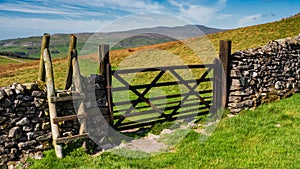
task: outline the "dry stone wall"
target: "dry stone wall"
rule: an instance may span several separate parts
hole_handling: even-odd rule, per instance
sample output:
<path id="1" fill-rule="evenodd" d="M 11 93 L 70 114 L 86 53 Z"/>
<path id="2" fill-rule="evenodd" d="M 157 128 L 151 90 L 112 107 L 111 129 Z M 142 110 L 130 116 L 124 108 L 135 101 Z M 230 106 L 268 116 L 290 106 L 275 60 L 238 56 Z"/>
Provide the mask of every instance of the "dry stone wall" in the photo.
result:
<path id="1" fill-rule="evenodd" d="M 37 85 L 32 85 L 26 89 L 26 86 L 20 84 L 14 83 L 13 85 L 6 87 L 2 87 L 0 90 L 0 160 L 0 166 L 6 165 L 8 161 L 13 161 L 21 159 L 25 154 L 29 154 L 33 155 L 38 154 L 42 151 L 51 148 L 51 134 L 50 127 L 48 110 L 46 100 L 46 92 L 38 89 Z"/>
<path id="2" fill-rule="evenodd" d="M 15 162 L 25 160 L 29 155 L 33 158 L 41 158 L 43 154 L 42 151 L 52 148 L 52 140 L 50 120 L 47 99 L 47 94 L 44 90 L 40 90 L 38 84 L 31 83 L 29 84 L 21 84 L 15 83 L 10 86 L 0 88 L 0 168 L 9 165 L 15 165 Z M 107 110 L 105 93 L 104 78 L 97 76 L 92 76 L 94 77 L 85 78 L 83 83 L 87 89 L 93 89 L 86 92 L 87 96 L 85 102 L 86 112 L 95 112 L 88 115 L 88 122 L 87 124 L 91 133 L 101 133 L 105 137 L 104 129 L 105 125 L 101 126 L 103 118 L 107 121 L 109 121 L 109 114 Z M 59 123 L 60 129 L 62 136 L 69 136 L 78 134 L 80 126 L 78 120 Z M 72 101 L 66 102 L 58 102 L 57 104 L 58 116 L 69 115 L 76 114 L 76 107 Z M 103 116 L 97 111 L 91 111 L 91 109 L 95 109 L 100 108 L 102 112 Z M 97 99 L 92 99 L 93 94 Z M 98 137 L 97 139 L 104 140 Z M 95 96 L 95 90 L 97 91 Z"/>
<path id="3" fill-rule="evenodd" d="M 263 103 L 278 100 L 289 96 L 294 93 L 299 91 L 300 83 L 300 35 L 296 37 L 271 41 L 266 45 L 262 47 L 234 52 L 229 59 L 230 65 L 230 86 L 228 107 L 232 113 L 236 113 L 244 109 L 253 109 Z"/>

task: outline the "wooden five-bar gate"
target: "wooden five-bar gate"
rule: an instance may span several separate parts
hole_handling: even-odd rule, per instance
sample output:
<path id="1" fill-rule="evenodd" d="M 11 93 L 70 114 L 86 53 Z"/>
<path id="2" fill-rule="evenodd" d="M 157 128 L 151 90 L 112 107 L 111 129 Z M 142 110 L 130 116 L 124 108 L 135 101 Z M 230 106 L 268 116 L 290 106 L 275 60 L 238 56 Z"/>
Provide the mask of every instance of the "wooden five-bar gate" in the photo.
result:
<path id="1" fill-rule="evenodd" d="M 185 65 L 154 67 L 112 70 L 109 60 L 109 45 L 99 45 L 100 67 L 100 74 L 106 77 L 107 95 L 109 110 L 112 116 L 113 126 L 116 130 L 124 130 L 146 126 L 150 126 L 156 123 L 167 121 L 172 121 L 178 119 L 185 119 L 216 112 L 220 107 L 226 107 L 228 95 L 228 58 L 231 52 L 231 41 L 220 41 L 220 53 L 219 58 L 216 58 L 212 64 Z M 166 90 L 175 86 L 179 86 L 185 88 L 184 92 L 181 91 L 165 93 L 160 96 L 158 95 L 150 97 L 151 90 Z M 131 74 L 137 78 L 147 78 L 148 80 L 139 80 L 140 84 L 133 84 L 125 77 Z M 193 73 L 194 78 L 187 79 L 179 73 L 181 71 L 189 71 Z M 167 80 L 163 78 L 165 75 L 174 77 Z M 150 73 L 151 79 L 148 79 Z M 125 97 L 120 93 L 124 93 Z M 148 73 L 148 76 L 144 75 Z"/>

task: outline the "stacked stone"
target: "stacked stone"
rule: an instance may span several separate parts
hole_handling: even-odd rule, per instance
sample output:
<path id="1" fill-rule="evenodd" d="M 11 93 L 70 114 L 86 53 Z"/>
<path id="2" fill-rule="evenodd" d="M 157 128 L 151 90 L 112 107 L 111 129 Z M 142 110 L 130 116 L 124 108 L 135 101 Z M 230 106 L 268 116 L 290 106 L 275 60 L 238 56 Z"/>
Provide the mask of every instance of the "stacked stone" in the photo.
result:
<path id="1" fill-rule="evenodd" d="M 7 165 L 9 161 L 18 161 L 24 157 L 30 155 L 33 157 L 38 157 L 35 155 L 42 155 L 41 151 L 52 148 L 51 128 L 47 98 L 47 94 L 44 90 L 40 90 L 37 84 L 25 84 L 23 85 L 15 83 L 10 86 L 0 88 L 0 167 Z M 93 76 L 83 79 L 83 84 L 86 97 L 84 101 L 86 112 L 88 114 L 87 123 L 87 131 L 91 137 L 92 141 L 98 144 L 106 144 L 108 134 L 108 130 L 111 119 L 108 109 L 106 97 L 106 85 L 103 77 L 99 76 Z M 80 124 L 78 120 L 57 123 L 60 129 L 61 137 L 76 135 L 79 133 Z M 76 109 L 77 101 L 67 101 L 63 102 L 57 102 L 57 112 L 58 116 L 64 116 L 77 114 Z"/>
<path id="2" fill-rule="evenodd" d="M 270 42 L 265 46 L 254 49 L 250 49 L 242 51 L 238 51 L 232 54 L 230 60 L 230 77 L 231 79 L 228 108 L 234 113 L 235 113 L 248 108 L 253 109 L 263 103 L 278 100 L 289 96 L 295 92 L 299 91 L 300 81 L 300 36 L 296 36 L 298 37 L 282 39 Z"/>
<path id="3" fill-rule="evenodd" d="M 34 155 L 38 154 L 42 154 L 40 152 L 51 147 L 51 132 L 49 122 L 49 117 L 46 100 L 46 94 L 43 90 L 38 90 L 38 85 L 34 84 L 31 84 L 26 87 L 26 86 L 16 83 L 15 83 L 8 87 L 4 87 L 0 88 L 0 158 L 0 166 L 6 165 L 8 161 L 14 161 L 19 160 L 24 157 L 24 154 L 28 155 L 29 154 Z"/>
<path id="4" fill-rule="evenodd" d="M 111 120 L 107 101 L 106 96 L 106 87 L 105 80 L 102 76 L 92 75 L 84 80 L 86 80 L 87 89 L 85 92 L 86 97 L 85 104 L 86 111 L 88 116 L 87 121 L 87 130 L 92 141 L 98 145 L 102 145 L 107 144 L 108 140 L 108 131 L 110 127 L 109 127 Z"/>

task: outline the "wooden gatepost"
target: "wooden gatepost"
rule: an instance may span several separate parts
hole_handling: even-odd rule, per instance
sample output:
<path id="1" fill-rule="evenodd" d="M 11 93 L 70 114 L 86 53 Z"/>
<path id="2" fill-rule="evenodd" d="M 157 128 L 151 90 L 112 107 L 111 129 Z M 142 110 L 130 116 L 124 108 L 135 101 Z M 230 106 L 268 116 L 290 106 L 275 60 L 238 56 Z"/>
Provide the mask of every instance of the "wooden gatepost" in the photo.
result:
<path id="1" fill-rule="evenodd" d="M 214 73 L 213 78 L 214 76 L 213 91 L 213 101 L 214 99 L 213 106 L 213 112 L 217 112 L 220 108 L 227 108 L 228 101 L 229 95 L 229 84 L 230 78 L 229 61 L 231 53 L 231 41 L 229 40 L 222 40 L 220 41 L 219 52 L 219 58 L 214 59 Z"/>

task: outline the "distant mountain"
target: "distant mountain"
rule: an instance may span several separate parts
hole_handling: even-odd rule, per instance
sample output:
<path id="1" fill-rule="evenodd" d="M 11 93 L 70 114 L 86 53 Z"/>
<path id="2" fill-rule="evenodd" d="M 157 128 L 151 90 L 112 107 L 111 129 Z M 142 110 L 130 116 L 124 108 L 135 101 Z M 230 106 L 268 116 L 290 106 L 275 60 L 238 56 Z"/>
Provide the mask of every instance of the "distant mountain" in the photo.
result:
<path id="1" fill-rule="evenodd" d="M 110 44 L 112 50 L 117 49 L 131 48 L 133 47 L 144 46 L 172 41 L 215 33 L 224 31 L 226 30 L 220 29 L 212 28 L 201 25 L 184 25 L 186 26 L 168 27 L 158 27 L 137 29 L 125 31 L 116 32 L 100 33 L 75 33 L 78 39 L 77 48 L 81 54 L 87 54 L 96 52 L 99 44 Z M 0 41 L 0 55 L 6 55 L 18 57 L 22 57 L 37 58 L 39 57 L 42 36 L 38 36 L 34 37 L 23 38 L 4 40 Z M 50 45 L 50 50 L 53 57 L 65 57 L 68 49 L 69 39 L 70 34 L 55 34 L 51 36 Z"/>

